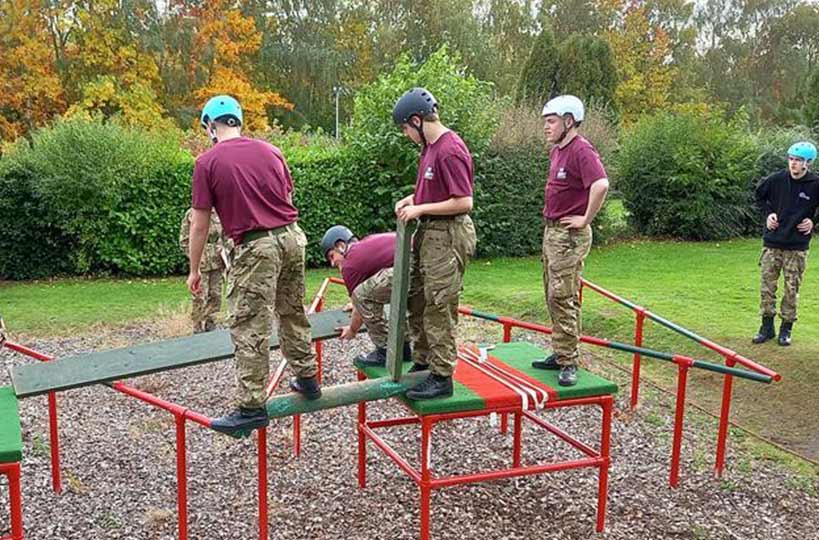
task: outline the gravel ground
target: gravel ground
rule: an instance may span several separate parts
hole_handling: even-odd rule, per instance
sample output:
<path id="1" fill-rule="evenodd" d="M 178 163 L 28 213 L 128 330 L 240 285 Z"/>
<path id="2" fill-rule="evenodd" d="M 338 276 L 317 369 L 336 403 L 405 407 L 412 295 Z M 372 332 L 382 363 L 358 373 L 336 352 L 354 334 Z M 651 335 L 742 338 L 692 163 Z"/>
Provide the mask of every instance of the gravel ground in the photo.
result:
<path id="1" fill-rule="evenodd" d="M 643 389 L 644 403 L 636 415 L 627 413 L 626 375 L 586 357 L 591 369 L 622 384 L 613 426 L 606 539 L 801 539 L 818 539 L 819 499 L 815 482 L 729 449 L 727 472 L 721 481 L 712 476 L 716 422 L 688 411 L 679 490 L 667 486 L 673 410 L 671 400 Z M 174 424 L 171 415 L 101 386 L 68 391 L 59 396 L 64 493 L 58 497 L 50 491 L 46 397 L 26 399 L 20 404 L 24 438 L 23 489 L 26 539 L 176 539 Z M 368 489 L 358 490 L 356 476 L 355 406 L 304 416 L 302 457 L 292 456 L 291 421 L 274 422 L 268 434 L 270 539 L 411 539 L 419 537 L 418 488 L 385 456 L 369 444 Z M 480 540 L 518 538 L 590 539 L 600 537 L 594 533 L 597 475 L 591 468 L 438 490 L 432 496 L 432 535 L 434 539 Z M 189 538 L 228 539 L 257 538 L 255 438 L 240 441 L 188 424 Z M 440 472 L 468 472 L 511 462 L 512 440 L 483 419 L 460 421 L 436 427 L 433 440 L 433 467 Z M 223 362 L 135 379 L 130 384 L 214 417 L 229 409 L 234 380 L 232 362 Z M 348 358 L 370 347 L 365 336 L 350 344 L 325 343 L 325 385 L 355 380 Z M 597 446 L 600 417 L 598 409 L 578 408 L 546 412 L 549 420 Z M 530 426 L 524 430 L 524 463 L 580 455 L 570 447 Z M 58 357 L 110 347 L 112 335 L 27 343 L 35 349 Z M 386 438 L 414 463 L 418 463 L 418 428 L 391 430 Z M 153 328 L 135 327 L 116 332 L 112 339 L 119 345 L 156 339 Z M 0 384 L 9 384 L 8 367 L 29 360 L 3 349 L 0 358 Z M 401 414 L 403 409 L 394 401 L 371 404 L 370 418 Z M 464 332 L 478 339 L 497 338 L 497 326 L 470 323 Z M 0 508 L 8 508 L 6 484 L 0 485 Z M 6 514 L 0 517 L 0 535 L 10 527 Z"/>

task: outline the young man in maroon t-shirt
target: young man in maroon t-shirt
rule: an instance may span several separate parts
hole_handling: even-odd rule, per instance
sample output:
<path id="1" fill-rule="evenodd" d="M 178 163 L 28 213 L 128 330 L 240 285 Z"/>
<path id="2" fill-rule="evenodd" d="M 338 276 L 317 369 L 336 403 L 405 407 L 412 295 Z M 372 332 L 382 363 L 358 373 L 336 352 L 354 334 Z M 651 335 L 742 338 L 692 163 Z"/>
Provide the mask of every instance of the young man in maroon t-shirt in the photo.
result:
<path id="1" fill-rule="evenodd" d="M 317 364 L 310 345 L 311 329 L 303 308 L 306 237 L 297 224 L 298 212 L 292 201 L 293 183 L 285 160 L 279 149 L 265 142 L 241 136 L 242 112 L 238 102 L 230 96 L 218 96 L 209 100 L 202 112 L 201 123 L 215 142 L 214 146 L 197 158 L 193 175 L 189 289 L 197 295 L 201 288 L 200 262 L 208 230 L 211 208 L 215 208 L 226 235 L 233 239 L 235 245 L 228 282 L 229 326 L 234 347 L 238 377 L 238 408 L 233 413 L 213 421 L 211 428 L 227 433 L 263 427 L 268 424 L 265 388 L 269 373 L 269 340 L 271 335 L 272 309 L 278 317 L 281 350 L 296 375 L 290 387 L 310 399 L 320 398 L 321 392 L 316 378 Z"/>
<path id="2" fill-rule="evenodd" d="M 406 137 L 422 147 L 414 193 L 395 203 L 397 217 L 405 222 L 418 218 L 418 227 L 414 235 L 411 265 L 411 279 L 408 297 L 409 323 L 413 341 L 413 371 L 430 369 L 430 374 L 421 384 L 406 393 L 409 399 L 429 399 L 452 395 L 452 378 L 457 358 L 456 332 L 459 298 L 466 264 L 474 252 L 476 244 L 475 228 L 468 214 L 473 208 L 473 165 L 470 152 L 460 137 L 441 123 L 437 113 L 437 102 L 430 92 L 422 88 L 413 88 L 399 99 L 393 110 L 393 118 Z"/>
<path id="3" fill-rule="evenodd" d="M 609 185 L 606 172 L 594 147 L 576 131 L 586 114 L 582 103 L 576 96 L 564 95 L 551 100 L 543 107 L 544 131 L 547 141 L 553 145 L 550 152 L 550 169 L 545 191 L 543 252 L 542 256 L 544 265 L 543 278 L 547 306 L 552 322 L 553 331 L 551 339 L 553 354 L 544 360 L 533 362 L 535 368 L 560 370 L 558 381 L 560 385 L 571 386 L 577 383 L 578 344 L 581 333 L 581 308 L 578 296 L 578 288 L 584 261 L 592 245 L 591 223 L 603 204 Z"/>
<path id="4" fill-rule="evenodd" d="M 382 367 L 386 365 L 388 325 L 384 315 L 384 306 L 390 302 L 392 289 L 393 269 L 396 238 L 396 233 L 373 234 L 358 240 L 348 227 L 341 225 L 336 225 L 327 230 L 321 242 L 321 248 L 326 260 L 340 271 L 352 303 L 351 323 L 341 328 L 340 340 L 353 340 L 363 324 L 376 348 L 367 355 L 360 355 L 354 360 L 357 364 L 368 367 Z M 409 343 L 404 343 L 403 361 L 412 361 Z"/>

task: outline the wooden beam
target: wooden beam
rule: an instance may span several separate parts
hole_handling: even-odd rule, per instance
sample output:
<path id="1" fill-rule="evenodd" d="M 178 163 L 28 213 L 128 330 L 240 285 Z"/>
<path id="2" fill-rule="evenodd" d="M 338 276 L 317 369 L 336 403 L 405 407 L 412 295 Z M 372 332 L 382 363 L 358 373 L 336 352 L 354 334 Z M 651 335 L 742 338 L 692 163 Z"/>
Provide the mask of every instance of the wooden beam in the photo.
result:
<path id="1" fill-rule="evenodd" d="M 415 228 L 415 222 L 404 224 L 401 220 L 397 220 L 397 235 L 393 269 L 393 276 L 389 316 L 389 331 L 387 345 L 387 369 L 393 380 L 397 381 L 401 378 L 403 357 L 402 353 L 405 339 L 405 324 L 407 308 L 407 300 L 410 278 L 411 254 L 411 242 L 412 234 Z"/>
<path id="2" fill-rule="evenodd" d="M 267 411 L 270 418 L 277 418 L 286 417 L 365 402 L 385 399 L 402 394 L 407 390 L 420 383 L 429 373 L 423 372 L 405 374 L 397 382 L 388 377 L 384 377 L 322 388 L 322 396 L 315 400 L 308 400 L 299 394 L 293 393 L 272 397 L 266 404 Z"/>
<path id="3" fill-rule="evenodd" d="M 233 356 L 234 349 L 228 330 L 223 330 L 141 345 L 62 358 L 49 362 L 14 366 L 10 371 L 16 395 L 21 398 L 86 386 L 98 383 L 114 381 L 226 359 Z M 308 316 L 312 329 L 312 341 L 336 337 L 339 333 L 336 329 L 341 326 L 348 325 L 350 321 L 350 314 L 339 310 L 315 313 Z M 279 348 L 278 335 L 274 332 L 270 340 L 270 350 Z"/>

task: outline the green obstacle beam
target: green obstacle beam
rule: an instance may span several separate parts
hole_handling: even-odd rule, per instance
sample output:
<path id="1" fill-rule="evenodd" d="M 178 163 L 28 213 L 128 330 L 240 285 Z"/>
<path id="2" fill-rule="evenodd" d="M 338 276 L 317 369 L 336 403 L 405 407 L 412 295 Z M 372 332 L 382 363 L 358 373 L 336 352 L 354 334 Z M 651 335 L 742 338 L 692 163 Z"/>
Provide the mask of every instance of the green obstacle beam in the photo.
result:
<path id="1" fill-rule="evenodd" d="M 62 358 L 49 362 L 14 366 L 11 371 L 14 389 L 18 399 L 42 394 L 124 379 L 226 359 L 233 356 L 234 348 L 228 331 L 216 331 L 180 338 L 113 350 Z M 308 316 L 311 325 L 313 341 L 335 338 L 339 333 L 337 328 L 349 324 L 350 314 L 339 310 L 319 312 Z M 280 346 L 278 336 L 274 333 L 270 340 L 270 349 L 276 349 Z"/>
<path id="2" fill-rule="evenodd" d="M 427 371 L 405 374 L 396 382 L 390 376 L 322 388 L 322 396 L 315 400 L 307 400 L 299 394 L 291 393 L 271 398 L 266 405 L 267 411 L 270 418 L 278 418 L 313 412 L 370 401 L 383 400 L 403 393 L 410 388 L 420 383 L 428 375 Z"/>
<path id="3" fill-rule="evenodd" d="M 402 364 L 403 359 L 402 354 L 405 337 L 405 320 L 407 308 L 407 300 L 410 277 L 411 254 L 410 253 L 412 233 L 415 227 L 415 223 L 405 224 L 397 219 L 397 233 L 392 286 L 389 311 L 389 332 L 387 344 L 387 368 L 394 381 L 398 381 L 401 376 Z"/>

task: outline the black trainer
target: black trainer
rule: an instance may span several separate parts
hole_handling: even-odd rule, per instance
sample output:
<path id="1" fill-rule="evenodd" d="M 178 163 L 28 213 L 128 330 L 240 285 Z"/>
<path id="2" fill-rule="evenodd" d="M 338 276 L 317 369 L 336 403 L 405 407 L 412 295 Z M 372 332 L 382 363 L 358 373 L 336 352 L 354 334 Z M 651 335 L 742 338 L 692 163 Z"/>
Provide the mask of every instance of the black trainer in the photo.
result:
<path id="1" fill-rule="evenodd" d="M 424 400 L 451 396 L 453 392 L 452 376 L 442 376 L 431 373 L 426 379 L 418 385 L 407 391 L 406 395 L 408 399 L 417 400 Z"/>
<path id="2" fill-rule="evenodd" d="M 561 367 L 558 377 L 558 381 L 559 385 L 564 386 L 574 386 L 577 382 L 577 366 L 572 365 Z"/>
<path id="3" fill-rule="evenodd" d="M 412 373 L 424 371 L 428 371 L 429 369 L 429 365 L 425 364 L 413 363 L 413 364 L 408 371 L 408 373 Z"/>
<path id="4" fill-rule="evenodd" d="M 299 377 L 291 379 L 290 384 L 290 389 L 302 395 L 309 400 L 314 400 L 321 397 L 321 390 L 316 377 Z"/>
<path id="5" fill-rule="evenodd" d="M 386 367 L 386 357 L 387 353 L 386 348 L 380 347 L 376 347 L 375 349 L 366 355 L 360 355 L 355 359 L 355 363 L 363 367 Z"/>
<path id="6" fill-rule="evenodd" d="M 557 354 L 554 353 L 542 360 L 533 361 L 531 365 L 533 368 L 547 370 L 556 370 L 561 369 L 561 365 L 557 363 Z"/>
<path id="7" fill-rule="evenodd" d="M 244 408 L 240 408 L 227 415 L 213 420 L 211 428 L 221 433 L 232 434 L 239 431 L 251 431 L 251 430 L 265 427 L 269 425 L 269 418 L 265 408 L 254 408 L 250 409 Z"/>
<path id="8" fill-rule="evenodd" d="M 761 325 L 759 331 L 752 339 L 752 343 L 757 344 L 763 343 L 775 337 L 774 320 L 774 316 L 763 316 Z"/>
<path id="9" fill-rule="evenodd" d="M 782 321 L 780 327 L 778 341 L 779 346 L 789 346 L 791 343 L 791 334 L 792 330 L 793 322 Z"/>

